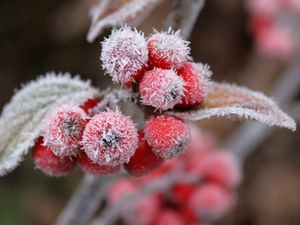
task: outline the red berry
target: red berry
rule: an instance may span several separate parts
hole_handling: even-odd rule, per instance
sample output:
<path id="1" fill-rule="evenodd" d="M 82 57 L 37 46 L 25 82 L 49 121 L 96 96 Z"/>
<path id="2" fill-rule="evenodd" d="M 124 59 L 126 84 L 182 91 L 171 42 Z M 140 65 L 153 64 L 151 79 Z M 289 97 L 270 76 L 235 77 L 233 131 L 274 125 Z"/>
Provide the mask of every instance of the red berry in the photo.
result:
<path id="1" fill-rule="evenodd" d="M 137 147 L 138 141 L 138 135 L 137 130 L 134 125 L 130 118 L 125 116 L 119 112 L 107 111 L 109 112 L 103 112 L 95 116 L 90 120 L 85 129 L 82 142 L 83 148 L 87 155 L 94 163 L 98 163 L 99 165 L 103 165 L 115 167 L 127 162 L 128 162 L 134 153 Z"/>
<path id="2" fill-rule="evenodd" d="M 174 185 L 171 191 L 173 197 L 175 201 L 179 204 L 184 204 L 189 197 L 190 197 L 193 192 L 195 188 L 194 185 L 178 183 Z"/>
<path id="3" fill-rule="evenodd" d="M 184 87 L 185 91 L 180 103 L 175 106 L 180 107 L 189 107 L 196 106 L 202 103 L 207 93 L 207 79 L 211 74 L 211 73 L 208 66 L 207 65 L 197 64 L 186 62 L 178 71 L 178 75 L 183 79 L 185 83 Z"/>
<path id="4" fill-rule="evenodd" d="M 233 206 L 235 201 L 234 194 L 229 192 L 221 187 L 215 184 L 211 183 L 206 183 L 198 187 L 191 196 L 188 203 L 189 203 L 190 210 L 194 212 L 196 216 L 202 219 L 209 220 L 217 219 L 221 217 L 227 213 Z"/>
<path id="5" fill-rule="evenodd" d="M 152 35 L 148 40 L 147 44 L 149 52 L 149 59 L 152 64 L 156 67 L 164 69 L 179 68 L 181 67 L 182 63 L 190 59 L 189 55 L 190 53 L 189 42 L 183 40 L 180 36 L 179 31 L 175 32 L 170 29 L 166 32 L 156 33 Z"/>
<path id="6" fill-rule="evenodd" d="M 145 138 L 150 146 L 151 146 L 153 151 L 156 155 L 165 159 L 171 158 L 179 153 L 186 148 L 189 141 L 190 135 L 189 129 L 188 125 L 184 123 L 181 119 L 175 117 L 163 115 L 153 117 L 148 121 L 146 123 L 144 131 L 145 133 Z"/>
<path id="7" fill-rule="evenodd" d="M 129 81 L 133 81 L 136 75 L 147 65 L 148 59 L 148 53 L 146 40 L 143 33 L 139 32 L 135 29 L 133 30 L 126 26 L 117 30 L 113 30 L 111 35 L 106 39 L 102 42 L 102 46 L 101 59 L 103 63 L 103 69 L 112 77 L 113 81 L 118 82 L 125 83 Z"/>
<path id="8" fill-rule="evenodd" d="M 106 175 L 115 173 L 119 171 L 120 170 L 120 166 L 113 167 L 109 166 L 100 165 L 96 163 L 92 163 L 94 162 L 83 152 L 82 152 L 79 160 L 79 164 L 81 169 L 86 172 L 95 175 Z"/>
<path id="9" fill-rule="evenodd" d="M 131 181 L 128 179 L 123 178 L 119 179 L 111 185 L 107 197 L 107 199 L 110 204 L 114 204 L 133 194 L 137 189 L 136 185 Z"/>
<path id="10" fill-rule="evenodd" d="M 154 169 L 156 168 L 162 163 L 163 159 L 154 155 L 151 148 L 148 144 L 146 140 L 144 138 L 144 134 L 141 130 L 139 133 L 139 140 L 138 147 L 135 152 L 133 156 L 131 157 L 129 162 L 125 165 L 126 170 L 132 175 L 135 176 L 141 176 L 145 175 L 149 173 Z"/>
<path id="11" fill-rule="evenodd" d="M 183 79 L 178 76 L 173 70 L 167 70 L 156 68 L 145 73 L 142 79 L 139 84 L 139 91 L 141 95 L 142 101 L 143 104 L 148 105 L 160 110 L 165 110 L 173 108 L 176 104 L 180 103 L 183 96 L 184 90 L 184 83 Z"/>
<path id="12" fill-rule="evenodd" d="M 44 146 L 44 142 L 42 137 L 40 137 L 36 142 L 35 146 L 33 147 L 32 152 L 34 160 L 36 167 L 43 171 L 43 172 L 49 176 L 57 176 L 55 177 L 63 176 L 67 175 L 76 165 L 77 161 L 77 159 L 73 157 L 59 157 L 54 154 L 52 150 L 48 147 Z"/>
<path id="13" fill-rule="evenodd" d="M 210 154 L 208 157 L 204 158 L 205 177 L 210 180 L 218 183 L 228 188 L 233 188 L 237 187 L 240 183 L 242 178 L 241 171 L 241 169 L 237 158 L 232 154 L 228 152 L 218 152 Z"/>
<path id="14" fill-rule="evenodd" d="M 176 211 L 165 209 L 167 210 L 162 211 L 159 216 L 157 220 L 157 223 L 154 224 L 158 225 L 185 225 L 185 223 L 181 217 L 179 213 L 175 212 Z"/>
<path id="15" fill-rule="evenodd" d="M 82 109 L 76 106 L 63 105 L 63 106 L 58 107 L 51 112 L 49 116 L 45 122 L 43 134 L 45 145 L 49 147 L 53 151 L 55 155 L 60 156 L 76 156 L 79 152 L 83 131 L 87 122 L 86 114 Z"/>
<path id="16" fill-rule="evenodd" d="M 82 105 L 79 107 L 81 108 L 86 112 L 84 113 L 89 114 L 91 109 L 92 109 L 96 106 L 97 106 L 100 101 L 100 99 L 96 98 L 92 99 L 89 99 Z"/>

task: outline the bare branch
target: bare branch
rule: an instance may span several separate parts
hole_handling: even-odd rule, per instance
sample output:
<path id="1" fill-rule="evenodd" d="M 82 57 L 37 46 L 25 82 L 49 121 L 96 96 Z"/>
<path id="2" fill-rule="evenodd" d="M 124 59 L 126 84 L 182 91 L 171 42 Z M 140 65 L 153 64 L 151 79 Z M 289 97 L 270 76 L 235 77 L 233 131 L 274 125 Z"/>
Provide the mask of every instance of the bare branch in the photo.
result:
<path id="1" fill-rule="evenodd" d="M 85 225 L 87 222 L 93 215 L 99 207 L 105 195 L 107 187 L 110 183 L 109 181 L 113 177 L 97 177 L 89 175 L 85 175 L 80 185 L 75 192 L 69 202 L 65 208 L 62 212 L 58 220 L 57 221 L 56 225 Z"/>
<path id="2" fill-rule="evenodd" d="M 190 36 L 198 16 L 204 6 L 205 2 L 205 0 L 174 0 L 173 9 L 167 18 L 165 25 L 165 28 L 171 27 L 174 29 L 180 29 L 182 35 L 185 40 L 189 39 Z"/>

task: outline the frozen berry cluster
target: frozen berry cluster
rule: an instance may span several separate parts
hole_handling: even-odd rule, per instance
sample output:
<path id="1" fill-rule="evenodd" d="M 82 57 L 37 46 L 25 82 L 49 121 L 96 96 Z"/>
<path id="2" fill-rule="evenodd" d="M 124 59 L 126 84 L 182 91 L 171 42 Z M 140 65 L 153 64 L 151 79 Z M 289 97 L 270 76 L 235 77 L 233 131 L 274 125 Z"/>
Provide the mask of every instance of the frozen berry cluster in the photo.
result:
<path id="1" fill-rule="evenodd" d="M 300 9 L 300 2 L 296 0 L 247 0 L 247 8 L 250 14 L 250 32 L 253 34 L 256 44 L 258 50 L 265 55 L 273 58 L 286 59 L 290 58 L 296 50 L 297 40 L 297 34 L 294 32 L 295 28 L 293 26 L 291 21 L 295 21 L 297 15 L 299 15 Z"/>
<path id="2" fill-rule="evenodd" d="M 194 63 L 190 56 L 190 50 L 189 43 L 181 38 L 179 31 L 175 32 L 170 29 L 166 32 L 156 32 L 151 34 L 149 38 L 145 38 L 144 34 L 136 30 L 126 26 L 118 30 L 113 30 L 110 36 L 102 42 L 102 48 L 101 57 L 103 68 L 107 74 L 111 76 L 113 81 L 121 83 L 123 86 L 131 88 L 140 95 L 140 101 L 143 105 L 150 106 L 159 111 L 169 110 L 175 107 L 192 107 L 201 104 L 205 98 L 208 78 L 211 74 L 208 66 Z"/>
<path id="3" fill-rule="evenodd" d="M 121 217 L 127 224 L 134 225 L 155 225 L 176 224 L 181 225 L 204 224 L 218 219 L 230 211 L 234 205 L 236 200 L 235 190 L 241 182 L 241 172 L 238 160 L 231 154 L 225 151 L 217 151 L 214 143 L 211 137 L 200 132 L 192 127 L 192 137 L 187 150 L 184 154 L 167 162 L 157 170 L 149 175 L 139 178 L 132 178 L 128 179 L 122 178 L 118 180 L 113 184 L 107 197 L 108 203 L 112 205 L 132 196 L 144 185 L 148 183 L 153 183 L 158 178 L 178 169 L 179 165 L 183 167 L 186 176 L 194 175 L 198 178 L 195 182 L 189 183 L 184 183 L 180 179 L 174 183 L 166 190 L 160 190 L 143 196 L 132 202 L 121 211 Z"/>
<path id="4" fill-rule="evenodd" d="M 183 40 L 178 32 L 170 30 L 166 32 L 156 32 L 146 39 L 142 33 L 126 26 L 117 30 L 113 30 L 111 35 L 103 41 L 101 57 L 105 71 L 111 76 L 113 81 L 119 82 L 124 86 L 131 89 L 132 93 L 138 98 L 141 108 L 145 111 L 146 119 L 144 128 L 138 131 L 130 117 L 124 116 L 121 112 L 107 108 L 103 113 L 94 110 L 100 100 L 90 99 L 82 106 L 63 105 L 58 107 L 51 112 L 47 119 L 41 136 L 32 150 L 36 165 L 48 175 L 61 176 L 67 174 L 79 162 L 80 167 L 83 171 L 97 175 L 104 175 L 114 173 L 124 167 L 132 176 L 140 176 L 145 175 L 166 161 L 180 154 L 186 148 L 190 138 L 190 131 L 188 125 L 181 119 L 163 113 L 164 111 L 178 107 L 182 108 L 198 106 L 203 102 L 206 94 L 207 81 L 211 73 L 207 65 L 192 63 L 188 42 Z"/>

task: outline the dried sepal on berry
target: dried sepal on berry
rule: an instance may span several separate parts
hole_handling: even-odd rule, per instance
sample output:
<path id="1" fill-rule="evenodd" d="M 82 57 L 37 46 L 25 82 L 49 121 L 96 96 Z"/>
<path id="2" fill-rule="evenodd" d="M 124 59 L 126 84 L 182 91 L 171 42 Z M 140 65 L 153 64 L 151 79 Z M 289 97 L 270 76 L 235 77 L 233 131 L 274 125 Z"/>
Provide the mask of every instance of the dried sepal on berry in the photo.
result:
<path id="1" fill-rule="evenodd" d="M 138 133 L 136 128 L 130 118 L 125 116 L 121 113 L 117 111 L 106 111 L 108 112 L 103 112 L 93 117 L 86 126 L 84 131 L 82 143 L 83 149 L 88 156 L 94 163 L 98 163 L 100 165 L 105 165 L 114 167 L 122 164 L 128 162 L 134 153 L 137 147 L 138 141 Z"/>
<path id="2" fill-rule="evenodd" d="M 95 163 L 87 156 L 85 152 L 82 152 L 80 156 L 79 163 L 80 169 L 84 171 L 85 172 L 95 175 L 107 175 L 111 174 L 116 173 L 121 169 L 120 165 L 115 167 L 102 165 Z"/>
<path id="3" fill-rule="evenodd" d="M 45 175 L 58 177 L 67 175 L 76 165 L 77 163 L 77 158 L 75 157 L 62 157 L 56 156 L 53 152 L 51 148 L 45 146 L 43 142 L 44 142 L 42 137 L 41 137 L 36 141 L 36 145 L 32 148 L 32 153 L 36 167 L 45 173 Z"/>
<path id="4" fill-rule="evenodd" d="M 186 148 L 190 138 L 190 133 L 188 125 L 184 123 L 181 119 L 175 117 L 163 115 L 159 115 L 161 116 L 156 116 L 151 118 L 146 122 L 144 131 L 145 133 L 145 138 L 150 146 L 152 147 L 152 150 L 156 155 L 165 159 L 168 159 L 173 157 L 181 152 Z"/>
<path id="5" fill-rule="evenodd" d="M 183 79 L 177 75 L 174 70 L 169 70 L 154 68 L 154 69 L 146 72 L 142 78 L 139 84 L 139 91 L 141 96 L 141 100 L 143 104 L 151 106 L 159 110 L 165 110 L 173 108 L 176 104 L 180 103 L 185 91 L 184 87 L 185 83 Z"/>
<path id="6" fill-rule="evenodd" d="M 184 95 L 182 98 L 181 103 L 177 104 L 176 107 L 191 107 L 196 106 L 202 103 L 206 96 L 207 95 L 208 87 L 209 80 L 208 79 L 211 75 L 212 74 L 210 70 L 208 65 L 203 64 L 199 63 L 198 64 L 194 63 L 187 62 L 183 64 L 183 65 L 177 72 L 179 76 L 183 79 L 185 83 L 184 87 L 185 91 L 184 90 Z"/>
<path id="7" fill-rule="evenodd" d="M 74 156 L 78 155 L 80 148 L 80 144 L 85 126 L 87 122 L 87 117 L 84 111 L 80 108 L 76 106 L 68 105 L 63 105 L 58 107 L 51 111 L 48 117 L 46 118 L 42 135 L 44 138 L 44 144 L 50 148 L 56 156 Z"/>
<path id="8" fill-rule="evenodd" d="M 146 40 L 143 33 L 139 32 L 135 29 L 131 29 L 130 27 L 125 26 L 117 30 L 115 28 L 109 37 L 105 39 L 102 43 L 101 59 L 103 63 L 102 66 L 108 75 L 109 74 L 114 82 L 127 83 L 125 82 L 133 81 L 142 72 L 148 61 L 148 53 Z"/>
<path id="9" fill-rule="evenodd" d="M 173 31 L 170 27 L 167 32 L 156 32 L 150 36 L 147 42 L 149 53 L 149 59 L 152 65 L 156 67 L 164 69 L 179 68 L 181 67 L 183 63 L 191 59 L 190 55 L 190 51 L 189 42 L 182 39 L 180 35 L 180 31 Z"/>

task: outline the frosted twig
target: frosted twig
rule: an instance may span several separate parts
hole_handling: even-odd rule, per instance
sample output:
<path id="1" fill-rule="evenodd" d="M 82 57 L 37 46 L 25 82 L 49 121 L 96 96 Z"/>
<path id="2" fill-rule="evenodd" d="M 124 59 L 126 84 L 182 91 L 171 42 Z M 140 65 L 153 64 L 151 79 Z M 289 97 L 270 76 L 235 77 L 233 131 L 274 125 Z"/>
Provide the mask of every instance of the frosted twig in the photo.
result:
<path id="1" fill-rule="evenodd" d="M 59 218 L 56 223 L 56 225 L 85 225 L 90 218 L 95 213 L 104 197 L 108 186 L 113 176 L 107 177 L 97 177 L 89 175 L 85 175 L 80 185 L 75 192 L 66 207 L 62 212 Z"/>
<path id="2" fill-rule="evenodd" d="M 201 178 L 198 176 L 190 174 L 186 174 L 179 168 L 172 171 L 163 176 L 161 176 L 154 180 L 151 180 L 151 182 L 144 184 L 139 190 L 139 191 L 133 194 L 129 197 L 124 199 L 120 202 L 114 205 L 107 207 L 92 223 L 92 225 L 110 225 L 114 223 L 120 213 L 120 211 L 141 197 L 148 194 L 169 189 L 175 183 L 180 181 L 180 183 L 192 183 L 199 182 Z"/>
<path id="3" fill-rule="evenodd" d="M 198 16 L 200 12 L 204 6 L 205 2 L 205 0 L 174 0 L 173 9 L 167 18 L 165 25 L 166 28 L 171 27 L 174 29 L 180 29 L 182 35 L 185 40 L 189 39 L 190 35 L 192 31 Z"/>
<path id="4" fill-rule="evenodd" d="M 272 129 L 269 128 L 257 123 L 249 123 L 249 122 L 242 125 L 233 132 L 224 143 L 225 148 L 229 149 L 237 155 L 243 160 L 261 144 L 272 133 Z M 293 64 L 281 75 L 276 84 L 273 90 L 272 96 L 286 108 L 294 97 L 296 96 L 299 90 L 300 86 L 300 63 L 299 65 L 300 56 L 295 58 L 295 59 Z"/>

